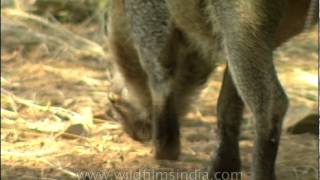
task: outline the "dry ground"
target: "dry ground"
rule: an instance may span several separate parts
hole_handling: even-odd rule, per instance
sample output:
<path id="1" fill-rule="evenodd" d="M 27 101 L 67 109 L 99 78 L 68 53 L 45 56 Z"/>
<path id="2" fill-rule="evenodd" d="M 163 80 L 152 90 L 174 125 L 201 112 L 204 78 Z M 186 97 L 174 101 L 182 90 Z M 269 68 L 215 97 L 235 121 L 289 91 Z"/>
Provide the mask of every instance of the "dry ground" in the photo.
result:
<path id="1" fill-rule="evenodd" d="M 201 94 L 199 101 L 192 110 L 182 121 L 182 154 L 180 160 L 175 162 L 157 162 L 152 157 L 152 144 L 141 144 L 132 140 L 124 133 L 110 110 L 110 105 L 108 101 L 109 91 L 111 87 L 109 67 L 108 63 L 95 61 L 89 59 L 79 60 L 71 60 L 63 57 L 59 54 L 51 55 L 43 44 L 39 45 L 21 45 L 13 47 L 3 44 L 1 48 L 1 111 L 1 179 L 77 179 L 77 173 L 81 169 L 97 171 L 105 171 L 114 169 L 159 168 L 165 167 L 180 169 L 202 169 L 207 166 L 217 140 L 215 132 L 216 122 L 216 102 L 221 82 L 223 66 L 219 66 L 213 75 L 208 85 Z M 301 35 L 293 40 L 277 51 L 275 59 L 280 78 L 291 100 L 291 108 L 288 114 L 288 118 L 296 116 L 301 112 L 316 107 L 317 101 L 317 30 L 313 29 L 311 33 Z M 317 179 L 318 165 L 318 137 L 309 134 L 293 135 L 283 132 L 277 163 L 277 175 L 279 180 L 310 180 Z M 254 136 L 254 130 L 251 115 L 247 112 L 244 119 L 240 141 L 244 172 L 248 172 L 251 160 L 252 140 Z M 86 125 L 89 133 L 82 135 L 76 129 L 76 135 L 68 134 L 66 130 L 74 122 L 80 122 Z M 81 28 L 73 27 L 75 31 Z"/>

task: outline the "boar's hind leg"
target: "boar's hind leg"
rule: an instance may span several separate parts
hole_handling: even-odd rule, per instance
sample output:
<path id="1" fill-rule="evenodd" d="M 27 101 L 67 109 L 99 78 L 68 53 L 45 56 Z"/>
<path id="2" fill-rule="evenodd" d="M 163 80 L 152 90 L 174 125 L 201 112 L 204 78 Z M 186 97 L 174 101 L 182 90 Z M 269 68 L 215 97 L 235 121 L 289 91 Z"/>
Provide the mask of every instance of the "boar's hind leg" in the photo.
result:
<path id="1" fill-rule="evenodd" d="M 219 143 L 217 147 L 211 168 L 210 173 L 217 173 L 209 176 L 222 179 L 221 175 L 225 175 L 225 173 L 229 173 L 230 177 L 232 172 L 241 172 L 241 167 L 240 156 L 238 139 L 240 131 L 240 127 L 244 105 L 235 87 L 227 67 L 224 73 L 223 82 L 218 100 L 218 105 L 217 109 L 218 115 L 218 129 Z M 223 172 L 224 174 L 220 173 Z"/>
<path id="2" fill-rule="evenodd" d="M 275 39 L 275 33 L 281 16 L 284 1 L 266 0 L 259 0 L 249 6 L 239 6 L 231 2 L 221 1 L 221 7 L 217 7 L 216 12 L 219 18 L 220 24 L 224 30 L 223 35 L 229 70 L 233 81 L 240 96 L 253 114 L 256 124 L 256 132 L 255 147 L 253 159 L 253 173 L 251 178 L 255 180 L 275 180 L 275 164 L 281 131 L 281 124 L 287 108 L 287 98 L 278 80 L 272 59 L 272 55 Z M 220 10 L 228 8 L 227 12 Z M 238 8 L 244 8 L 239 10 Z"/>

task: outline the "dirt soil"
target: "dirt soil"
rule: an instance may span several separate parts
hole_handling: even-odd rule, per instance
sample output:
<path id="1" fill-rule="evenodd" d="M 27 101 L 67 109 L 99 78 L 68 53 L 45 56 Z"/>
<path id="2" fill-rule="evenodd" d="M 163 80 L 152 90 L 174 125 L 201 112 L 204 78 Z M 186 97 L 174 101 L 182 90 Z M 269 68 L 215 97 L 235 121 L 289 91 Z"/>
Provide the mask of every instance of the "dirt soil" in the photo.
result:
<path id="1" fill-rule="evenodd" d="M 1 179 L 13 180 L 32 179 L 77 179 L 81 170 L 88 173 L 93 172 L 100 174 L 117 170 L 128 173 L 154 168 L 156 172 L 166 171 L 166 168 L 203 172 L 210 162 L 210 158 L 217 143 L 216 128 L 216 104 L 221 82 L 224 66 L 220 65 L 212 75 L 207 87 L 202 91 L 198 102 L 194 104 L 193 109 L 181 120 L 182 138 L 182 153 L 179 161 L 156 161 L 153 157 L 153 148 L 151 143 L 142 144 L 131 139 L 123 132 L 117 120 L 113 115 L 108 98 L 112 84 L 110 80 L 110 66 L 108 62 L 111 58 L 101 62 L 89 59 L 75 60 L 66 59 L 59 54 L 53 55 L 47 52 L 45 45 L 21 45 L 14 47 L 7 46 L 3 44 L 1 48 L 1 98 L 7 93 L 16 98 L 1 100 L 1 110 L 5 109 L 17 113 L 10 118 L 6 115 L 1 115 Z M 292 40 L 279 49 L 275 54 L 275 62 L 280 79 L 290 98 L 290 108 L 287 118 L 298 116 L 300 112 L 314 109 L 317 105 L 318 62 L 317 29 L 313 29 L 311 33 L 302 34 Z M 279 180 L 315 180 L 318 176 L 318 137 L 310 134 L 292 135 L 283 130 L 277 162 L 277 176 Z M 243 122 L 240 141 L 244 180 L 248 176 L 250 168 L 254 134 L 254 124 L 251 114 L 246 110 Z M 89 130 L 82 134 L 69 137 L 65 135 L 65 131 L 72 124 L 71 120 L 58 117 L 51 113 L 37 110 L 36 105 L 40 105 L 44 107 L 59 107 L 87 117 Z M 27 105 L 17 98 L 27 100 L 34 105 Z M 108 179 L 115 179 L 115 173 L 112 178 L 110 173 Z"/>

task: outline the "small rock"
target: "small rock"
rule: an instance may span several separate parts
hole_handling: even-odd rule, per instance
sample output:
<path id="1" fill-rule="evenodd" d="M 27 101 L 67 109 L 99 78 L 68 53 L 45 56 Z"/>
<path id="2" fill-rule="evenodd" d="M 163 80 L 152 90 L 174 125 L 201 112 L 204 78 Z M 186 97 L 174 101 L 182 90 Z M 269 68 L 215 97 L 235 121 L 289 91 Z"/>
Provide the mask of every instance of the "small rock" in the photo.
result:
<path id="1" fill-rule="evenodd" d="M 72 124 L 74 125 L 70 125 L 65 132 L 65 134 L 63 134 L 63 137 L 68 138 L 74 138 L 78 136 L 81 137 L 86 137 L 88 136 L 88 132 L 84 125 L 82 124 Z"/>
<path id="2" fill-rule="evenodd" d="M 287 118 L 284 125 L 285 130 L 290 133 L 295 134 L 309 133 L 317 135 L 319 134 L 319 116 L 317 111 L 317 107 L 311 110 L 308 108 L 303 108 L 299 107 L 299 108 L 290 109 L 287 114 Z"/>

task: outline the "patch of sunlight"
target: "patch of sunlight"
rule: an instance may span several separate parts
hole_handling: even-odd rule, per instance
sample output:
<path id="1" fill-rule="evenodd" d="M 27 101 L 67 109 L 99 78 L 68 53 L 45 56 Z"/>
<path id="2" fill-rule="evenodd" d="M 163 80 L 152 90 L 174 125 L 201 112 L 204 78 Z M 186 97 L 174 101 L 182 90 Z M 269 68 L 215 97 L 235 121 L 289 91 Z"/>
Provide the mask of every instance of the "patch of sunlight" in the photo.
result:
<path id="1" fill-rule="evenodd" d="M 44 121 L 40 121 L 29 123 L 28 121 L 27 124 L 26 124 L 29 129 L 33 129 L 33 130 L 41 132 L 54 133 L 63 131 L 66 127 L 66 124 L 59 122 L 52 122 L 48 120 L 50 119 L 45 119 Z"/>
<path id="2" fill-rule="evenodd" d="M 300 69 L 294 69 L 295 79 L 299 81 L 301 81 L 311 86 L 316 87 L 318 86 L 318 75 L 317 73 L 307 72 Z"/>

